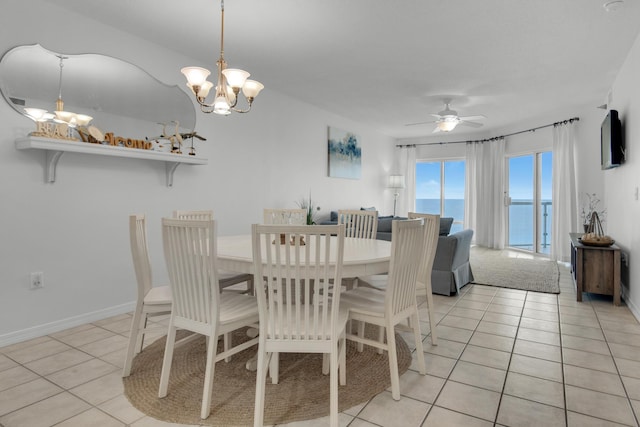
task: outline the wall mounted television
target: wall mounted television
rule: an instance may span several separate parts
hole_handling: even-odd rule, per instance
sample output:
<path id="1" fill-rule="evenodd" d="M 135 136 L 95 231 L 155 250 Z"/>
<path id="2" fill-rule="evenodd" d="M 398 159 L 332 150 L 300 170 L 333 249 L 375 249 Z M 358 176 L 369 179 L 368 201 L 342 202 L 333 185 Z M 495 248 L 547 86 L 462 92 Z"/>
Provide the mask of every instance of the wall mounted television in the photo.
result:
<path id="1" fill-rule="evenodd" d="M 601 167 L 603 170 L 617 167 L 623 164 L 625 157 L 624 145 L 621 122 L 618 115 L 618 111 L 614 110 L 610 110 L 601 125 Z"/>

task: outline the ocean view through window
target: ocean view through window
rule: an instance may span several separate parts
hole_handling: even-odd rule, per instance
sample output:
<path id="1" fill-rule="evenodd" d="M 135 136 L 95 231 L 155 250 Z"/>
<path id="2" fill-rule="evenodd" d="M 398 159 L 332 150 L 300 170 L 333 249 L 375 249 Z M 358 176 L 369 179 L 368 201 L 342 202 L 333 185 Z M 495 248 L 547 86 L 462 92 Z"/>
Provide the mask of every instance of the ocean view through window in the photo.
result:
<path id="1" fill-rule="evenodd" d="M 543 152 L 532 154 L 510 157 L 508 161 L 509 173 L 508 246 L 519 249 L 545 254 L 550 254 L 552 215 L 552 201 L 551 194 L 552 190 L 551 177 L 552 152 Z"/>
<path id="2" fill-rule="evenodd" d="M 416 211 L 420 213 L 438 214 L 442 217 L 453 217 L 454 221 L 451 230 L 451 234 L 463 229 L 464 218 L 465 160 L 444 160 L 442 161 L 431 161 L 417 162 L 416 167 Z"/>

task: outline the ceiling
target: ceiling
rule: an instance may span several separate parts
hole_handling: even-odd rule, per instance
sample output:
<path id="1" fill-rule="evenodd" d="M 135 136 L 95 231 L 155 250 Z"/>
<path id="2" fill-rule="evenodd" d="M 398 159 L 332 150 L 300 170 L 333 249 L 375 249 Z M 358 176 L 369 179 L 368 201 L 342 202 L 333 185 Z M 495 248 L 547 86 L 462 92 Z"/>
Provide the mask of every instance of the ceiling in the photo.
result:
<path id="1" fill-rule="evenodd" d="M 590 104 L 595 107 L 606 102 L 608 92 L 640 29 L 640 2 L 628 0 L 616 11 L 606 11 L 601 0 L 546 0 L 524 1 L 502 0 L 415 0 L 391 1 L 367 0 L 226 0 L 225 5 L 225 56 L 230 67 L 246 69 L 269 90 L 273 90 L 367 125 L 386 135 L 398 138 L 430 135 L 434 125 L 408 126 L 404 124 L 431 120 L 429 114 L 443 110 L 443 98 L 452 98 L 452 108 L 462 115 L 485 115 L 483 128 L 457 127 L 451 134 L 486 134 L 536 118 L 546 118 L 557 112 L 559 121 Z M 176 64 L 176 74 L 181 66 L 196 64 L 213 70 L 219 53 L 220 2 L 213 0 L 110 0 L 45 0 L 155 42 L 195 59 L 195 64 Z M 259 96 L 253 108 L 261 108 Z"/>

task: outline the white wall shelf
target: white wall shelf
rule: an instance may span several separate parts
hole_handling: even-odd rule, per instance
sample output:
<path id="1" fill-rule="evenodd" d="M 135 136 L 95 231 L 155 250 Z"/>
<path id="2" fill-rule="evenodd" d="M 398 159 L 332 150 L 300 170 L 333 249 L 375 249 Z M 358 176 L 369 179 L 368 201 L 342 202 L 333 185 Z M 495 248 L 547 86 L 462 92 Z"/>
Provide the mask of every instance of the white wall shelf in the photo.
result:
<path id="1" fill-rule="evenodd" d="M 190 155 L 122 147 L 88 143 L 77 141 L 62 140 L 31 136 L 17 139 L 15 143 L 17 149 L 22 150 L 34 149 L 39 150 L 45 150 L 46 154 L 45 171 L 45 182 L 55 182 L 57 165 L 60 158 L 65 152 L 88 154 L 160 161 L 165 162 L 166 178 L 166 183 L 169 188 L 173 185 L 173 176 L 176 169 L 180 164 L 197 165 L 208 165 L 208 159 Z"/>

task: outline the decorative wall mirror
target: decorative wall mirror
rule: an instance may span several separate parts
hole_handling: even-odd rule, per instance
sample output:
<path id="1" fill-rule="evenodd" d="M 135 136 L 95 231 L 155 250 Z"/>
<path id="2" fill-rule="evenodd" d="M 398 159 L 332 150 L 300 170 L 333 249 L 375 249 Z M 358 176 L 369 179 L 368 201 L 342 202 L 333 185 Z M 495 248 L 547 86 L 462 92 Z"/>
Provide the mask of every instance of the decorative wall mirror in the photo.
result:
<path id="1" fill-rule="evenodd" d="M 162 128 L 158 123 L 179 122 L 179 128 L 187 132 L 193 132 L 195 127 L 195 108 L 189 96 L 177 86 L 167 86 L 136 65 L 111 57 L 98 54 L 85 54 L 71 55 L 52 52 L 37 44 L 16 47 L 7 52 L 0 61 L 0 90 L 6 101 L 20 114 L 26 115 L 24 108 L 37 108 L 52 112 L 56 110 L 56 101 L 61 93 L 65 110 L 94 117 L 93 124 L 106 130 L 130 133 L 135 130 L 144 133 L 134 136 L 140 138 L 161 134 Z M 60 56 L 64 57 L 62 75 L 60 71 Z"/>

